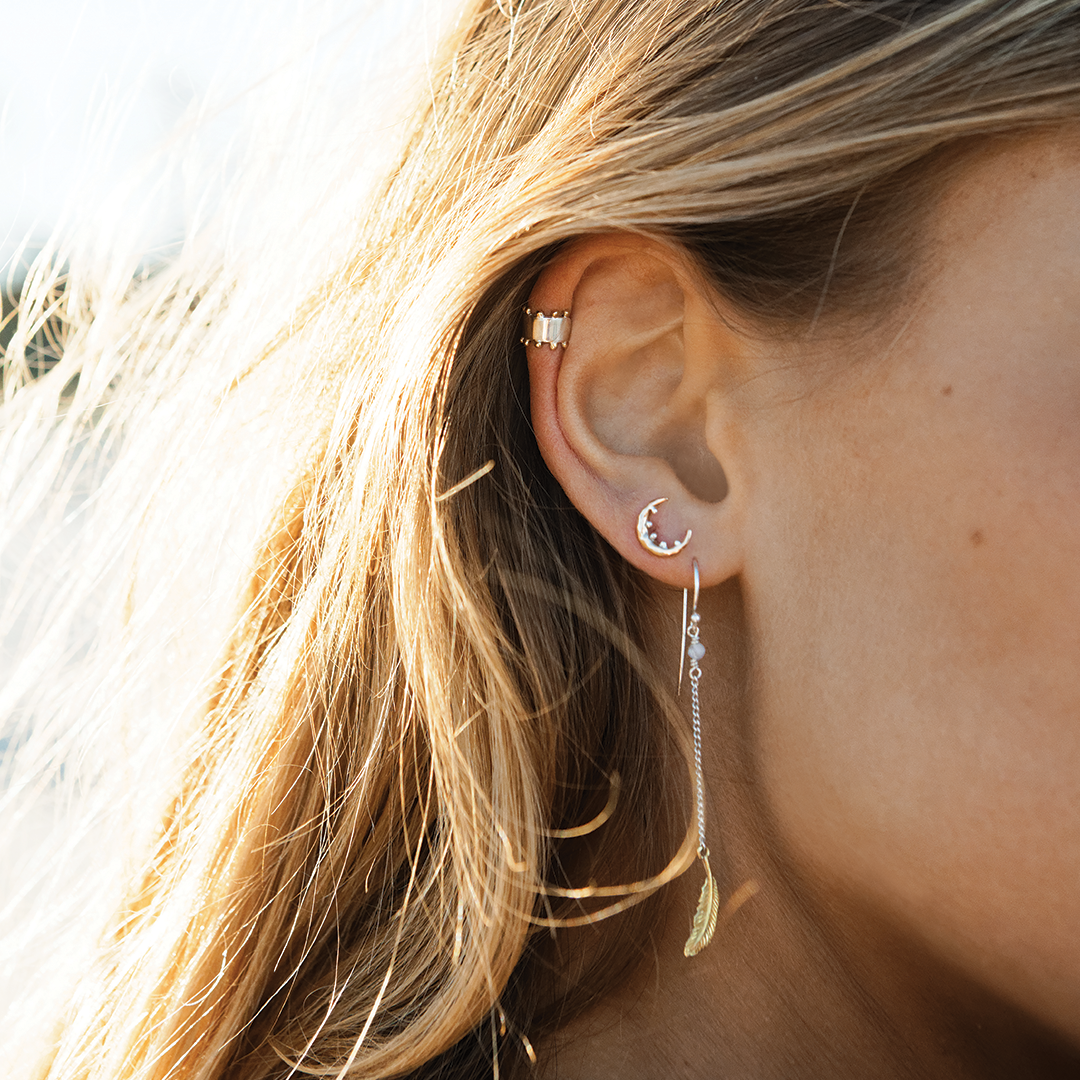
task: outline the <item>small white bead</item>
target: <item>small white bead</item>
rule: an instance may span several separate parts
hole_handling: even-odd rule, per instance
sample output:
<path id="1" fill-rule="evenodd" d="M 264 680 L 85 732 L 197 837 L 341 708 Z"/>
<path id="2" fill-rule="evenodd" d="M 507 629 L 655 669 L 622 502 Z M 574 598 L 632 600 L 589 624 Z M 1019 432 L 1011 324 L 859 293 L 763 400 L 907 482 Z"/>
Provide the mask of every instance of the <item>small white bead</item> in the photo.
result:
<path id="1" fill-rule="evenodd" d="M 666 550 L 667 548 L 667 544 L 664 540 L 659 543 L 659 548 Z"/>
<path id="2" fill-rule="evenodd" d="M 700 623 L 700 614 L 696 612 L 691 614 L 690 619 L 691 623 L 696 625 Z"/>
<path id="3" fill-rule="evenodd" d="M 694 641 L 687 647 L 687 654 L 691 660 L 700 660 L 705 656 L 706 650 L 704 646 L 698 641 Z"/>

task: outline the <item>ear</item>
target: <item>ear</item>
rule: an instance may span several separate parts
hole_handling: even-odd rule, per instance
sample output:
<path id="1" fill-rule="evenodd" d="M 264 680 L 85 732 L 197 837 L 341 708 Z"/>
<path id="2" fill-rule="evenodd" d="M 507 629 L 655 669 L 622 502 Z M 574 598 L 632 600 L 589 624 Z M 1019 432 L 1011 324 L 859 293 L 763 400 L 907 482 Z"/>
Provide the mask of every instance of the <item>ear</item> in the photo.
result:
<path id="1" fill-rule="evenodd" d="M 702 585 L 714 585 L 740 572 L 744 556 L 743 511 L 746 487 L 739 416 L 732 393 L 746 377 L 749 343 L 725 315 L 722 299 L 702 279 L 688 255 L 679 247 L 637 236 L 618 234 L 586 237 L 564 249 L 542 273 L 529 299 L 532 311 L 571 311 L 572 331 L 566 349 L 527 345 L 533 425 L 544 460 L 570 499 L 624 558 L 659 580 L 681 588 L 692 584 L 692 560 L 698 561 Z M 648 516 L 656 544 L 674 545 L 690 530 L 691 540 L 674 556 L 651 553 L 638 536 L 639 513 L 657 498 L 667 500 Z"/>

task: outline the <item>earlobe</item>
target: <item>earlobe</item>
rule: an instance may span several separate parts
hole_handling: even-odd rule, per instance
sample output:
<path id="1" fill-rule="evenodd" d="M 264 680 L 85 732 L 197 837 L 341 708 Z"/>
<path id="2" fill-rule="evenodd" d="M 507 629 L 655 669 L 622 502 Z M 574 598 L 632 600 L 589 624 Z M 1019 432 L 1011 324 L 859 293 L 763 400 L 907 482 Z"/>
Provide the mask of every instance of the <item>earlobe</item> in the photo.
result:
<path id="1" fill-rule="evenodd" d="M 527 334 L 533 423 L 543 458 L 572 501 L 622 556 L 661 581 L 681 587 L 690 579 L 693 558 L 698 561 L 703 585 L 716 584 L 740 571 L 742 555 L 738 439 L 729 440 L 730 418 L 725 415 L 725 390 L 739 364 L 739 345 L 685 252 L 672 245 L 635 236 L 611 235 L 584 238 L 566 249 L 542 274 L 530 298 L 528 308 L 550 314 L 570 310 L 571 328 L 566 348 L 535 344 L 536 336 Z"/>

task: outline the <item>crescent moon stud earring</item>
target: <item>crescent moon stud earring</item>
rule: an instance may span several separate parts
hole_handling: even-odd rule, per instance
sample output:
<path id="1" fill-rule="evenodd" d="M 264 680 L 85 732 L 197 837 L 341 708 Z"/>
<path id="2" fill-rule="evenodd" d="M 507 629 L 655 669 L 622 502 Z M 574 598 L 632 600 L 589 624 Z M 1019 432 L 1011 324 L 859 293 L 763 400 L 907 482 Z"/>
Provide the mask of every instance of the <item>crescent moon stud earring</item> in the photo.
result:
<path id="1" fill-rule="evenodd" d="M 692 530 L 688 529 L 682 539 L 669 544 L 665 541 L 659 540 L 653 516 L 660 505 L 668 500 L 664 498 L 658 498 L 649 503 L 638 515 L 636 531 L 638 539 L 644 549 L 651 554 L 662 557 L 669 557 L 677 554 L 685 548 L 692 536 Z"/>

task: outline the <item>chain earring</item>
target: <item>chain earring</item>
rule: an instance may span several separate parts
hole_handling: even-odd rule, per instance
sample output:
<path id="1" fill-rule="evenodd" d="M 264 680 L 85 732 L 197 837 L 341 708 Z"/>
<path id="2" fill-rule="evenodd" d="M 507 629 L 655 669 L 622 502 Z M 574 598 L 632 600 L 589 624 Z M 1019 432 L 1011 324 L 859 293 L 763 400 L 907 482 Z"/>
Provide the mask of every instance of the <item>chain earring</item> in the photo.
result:
<path id="1" fill-rule="evenodd" d="M 693 728 L 697 841 L 697 854 L 704 867 L 705 877 L 690 934 L 684 947 L 684 956 L 691 957 L 697 955 L 711 942 L 717 925 L 719 910 L 719 895 L 709 862 L 709 850 L 705 842 L 705 817 L 699 684 L 702 672 L 700 662 L 704 658 L 706 650 L 700 639 L 700 615 L 698 611 L 700 588 L 700 572 L 696 558 L 692 560 L 693 578 L 693 606 L 688 618 L 688 589 L 683 590 L 683 636 L 680 651 L 679 688 L 681 692 L 685 661 L 689 660 L 688 676 L 690 681 Z M 691 540 L 692 532 L 688 528 L 683 538 L 670 544 L 659 539 L 654 519 L 657 510 L 667 499 L 658 497 L 645 506 L 638 516 L 636 532 L 639 542 L 646 551 L 656 556 L 667 557 L 679 554 Z"/>
<path id="2" fill-rule="evenodd" d="M 719 896 L 716 883 L 710 868 L 708 848 L 705 843 L 705 820 L 699 689 L 701 674 L 700 661 L 704 658 L 706 650 L 700 639 L 700 616 L 697 609 L 700 589 L 699 563 L 693 559 L 694 588 L 692 614 L 687 618 L 688 591 L 684 588 L 683 603 L 683 642 L 685 647 L 680 654 L 680 689 L 682 680 L 684 658 L 689 660 L 688 676 L 691 688 L 695 776 L 696 813 L 698 838 L 697 853 L 704 867 L 705 877 L 690 934 L 684 947 L 684 956 L 689 957 L 697 955 L 710 943 L 716 928 L 719 909 Z"/>

